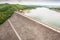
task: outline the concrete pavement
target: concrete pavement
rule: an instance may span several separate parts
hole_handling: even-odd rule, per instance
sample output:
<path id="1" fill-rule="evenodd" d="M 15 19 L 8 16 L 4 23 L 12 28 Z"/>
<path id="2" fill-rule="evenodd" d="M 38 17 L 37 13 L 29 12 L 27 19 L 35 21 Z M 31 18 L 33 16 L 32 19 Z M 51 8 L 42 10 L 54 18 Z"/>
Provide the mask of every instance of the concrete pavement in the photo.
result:
<path id="1" fill-rule="evenodd" d="M 34 21 L 34 20 L 31 19 L 19 14 L 15 13 L 14 13 L 10 19 L 4 23 L 5 24 L 0 25 L 0 40 L 60 40 L 60 31 L 51 27 L 44 25 L 39 22 L 39 23 Z"/>

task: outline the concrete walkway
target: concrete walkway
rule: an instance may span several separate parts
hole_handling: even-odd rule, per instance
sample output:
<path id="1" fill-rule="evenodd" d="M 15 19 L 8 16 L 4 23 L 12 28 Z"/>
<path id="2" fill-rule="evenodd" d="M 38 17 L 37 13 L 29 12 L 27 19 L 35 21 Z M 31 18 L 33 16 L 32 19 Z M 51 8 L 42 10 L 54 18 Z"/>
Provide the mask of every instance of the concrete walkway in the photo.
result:
<path id="1" fill-rule="evenodd" d="M 15 33 L 11 27 L 10 23 L 9 23 L 7 20 L 4 24 L 0 25 L 0 40 L 19 40 Z"/>
<path id="2" fill-rule="evenodd" d="M 47 27 L 44 25 L 38 23 L 28 18 L 23 16 L 16 13 L 12 16 L 13 17 L 9 19 L 9 20 L 14 27 L 19 36 L 20 36 L 21 40 L 60 40 L 60 31 L 56 30 L 52 29 L 54 28 Z M 57 33 L 57 31 L 58 31 L 58 32 Z"/>
<path id="3" fill-rule="evenodd" d="M 48 26 L 42 24 L 33 20 L 26 17 L 17 13 L 14 13 L 11 18 L 7 21 L 7 24 L 6 22 L 2 25 L 0 27 L 0 31 L 1 29 L 0 34 L 0 40 L 60 40 L 60 31 L 59 30 L 55 30 L 55 29 Z M 6 26 L 6 27 L 5 28 L 5 26 Z M 7 31 L 4 31 L 5 30 Z"/>

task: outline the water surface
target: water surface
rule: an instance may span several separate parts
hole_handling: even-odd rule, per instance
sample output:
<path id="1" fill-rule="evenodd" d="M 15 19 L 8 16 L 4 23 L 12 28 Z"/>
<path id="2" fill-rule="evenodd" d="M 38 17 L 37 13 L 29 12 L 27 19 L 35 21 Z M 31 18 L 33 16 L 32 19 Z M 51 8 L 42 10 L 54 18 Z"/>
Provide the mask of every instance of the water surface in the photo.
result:
<path id="1" fill-rule="evenodd" d="M 30 12 L 25 14 L 26 15 L 32 17 L 32 18 L 42 22 L 48 25 L 56 27 L 60 27 L 60 13 L 49 9 L 47 8 L 41 7 L 43 8 L 38 8 L 30 10 Z"/>

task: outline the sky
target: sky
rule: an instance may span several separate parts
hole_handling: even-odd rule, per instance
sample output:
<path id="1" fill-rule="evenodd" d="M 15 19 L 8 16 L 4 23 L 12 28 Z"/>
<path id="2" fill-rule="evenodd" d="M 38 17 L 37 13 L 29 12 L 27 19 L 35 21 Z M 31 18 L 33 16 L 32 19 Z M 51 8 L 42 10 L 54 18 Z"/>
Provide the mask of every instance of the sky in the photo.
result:
<path id="1" fill-rule="evenodd" d="M 60 0 L 6 0 L 9 1 L 8 4 L 9 2 L 12 3 L 19 3 L 25 5 L 51 5 L 56 6 L 60 6 Z M 4 0 L 4 2 L 5 2 L 5 1 Z M 11 1 L 12 2 L 10 2 L 10 1 Z"/>
<path id="2" fill-rule="evenodd" d="M 49 5 L 60 6 L 60 0 L 23 0 L 19 3 L 26 5 Z"/>
<path id="3" fill-rule="evenodd" d="M 60 2 L 60 0 L 20 0 L 23 1 L 35 1 L 46 2 Z"/>

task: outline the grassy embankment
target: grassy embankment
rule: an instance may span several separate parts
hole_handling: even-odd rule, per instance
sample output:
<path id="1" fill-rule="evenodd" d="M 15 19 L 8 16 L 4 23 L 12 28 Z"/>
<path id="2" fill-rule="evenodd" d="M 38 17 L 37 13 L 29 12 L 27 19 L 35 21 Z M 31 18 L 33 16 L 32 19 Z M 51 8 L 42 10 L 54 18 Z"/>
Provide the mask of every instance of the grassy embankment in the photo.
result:
<path id="1" fill-rule="evenodd" d="M 0 25 L 6 21 L 7 19 L 11 17 L 11 16 L 14 12 L 15 11 L 16 11 L 19 10 L 17 11 L 22 10 L 34 8 L 34 7 L 25 6 L 25 5 L 13 4 L 0 4 Z"/>

